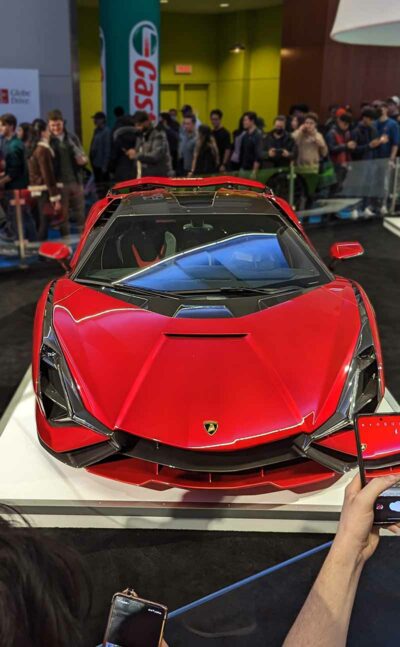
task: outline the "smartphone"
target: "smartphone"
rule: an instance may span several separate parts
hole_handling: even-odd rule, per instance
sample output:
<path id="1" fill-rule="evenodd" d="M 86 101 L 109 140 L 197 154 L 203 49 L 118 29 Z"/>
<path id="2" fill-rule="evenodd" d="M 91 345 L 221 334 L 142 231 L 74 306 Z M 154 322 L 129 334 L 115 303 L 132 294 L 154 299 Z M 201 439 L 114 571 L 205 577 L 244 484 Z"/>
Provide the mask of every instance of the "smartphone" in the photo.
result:
<path id="1" fill-rule="evenodd" d="M 142 599 L 133 595 L 122 593 L 117 593 L 113 596 L 106 630 L 103 642 L 103 647 L 157 647 L 161 645 L 167 613 L 167 608 L 163 605 Z"/>
<path id="2" fill-rule="evenodd" d="M 356 416 L 355 423 L 355 434 L 357 449 L 357 453 L 361 482 L 363 487 L 374 477 L 399 471 L 399 481 L 380 495 L 377 499 L 374 506 L 374 524 L 388 524 L 400 522 L 400 463 L 378 470 L 366 470 L 366 453 L 371 459 L 376 449 L 384 443 L 387 448 L 388 455 L 393 454 L 399 455 L 400 439 L 400 414 L 387 413 L 389 414 L 368 414 Z"/>

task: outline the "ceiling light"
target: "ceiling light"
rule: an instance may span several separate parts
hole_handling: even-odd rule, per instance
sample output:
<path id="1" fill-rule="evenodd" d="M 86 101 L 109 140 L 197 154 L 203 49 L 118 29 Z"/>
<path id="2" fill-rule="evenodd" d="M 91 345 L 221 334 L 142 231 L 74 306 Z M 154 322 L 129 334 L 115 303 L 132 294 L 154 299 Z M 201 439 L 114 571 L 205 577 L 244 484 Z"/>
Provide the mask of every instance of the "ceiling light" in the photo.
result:
<path id="1" fill-rule="evenodd" d="M 168 1 L 170 0 L 160 0 L 160 4 L 168 4 Z"/>
<path id="2" fill-rule="evenodd" d="M 242 53 L 244 50 L 245 52 L 245 46 L 241 43 L 235 43 L 230 49 L 229 51 L 232 53 L 237 54 Z"/>
<path id="3" fill-rule="evenodd" d="M 222 8 L 226 8 L 229 7 L 229 3 L 227 2 L 222 2 L 218 5 Z"/>

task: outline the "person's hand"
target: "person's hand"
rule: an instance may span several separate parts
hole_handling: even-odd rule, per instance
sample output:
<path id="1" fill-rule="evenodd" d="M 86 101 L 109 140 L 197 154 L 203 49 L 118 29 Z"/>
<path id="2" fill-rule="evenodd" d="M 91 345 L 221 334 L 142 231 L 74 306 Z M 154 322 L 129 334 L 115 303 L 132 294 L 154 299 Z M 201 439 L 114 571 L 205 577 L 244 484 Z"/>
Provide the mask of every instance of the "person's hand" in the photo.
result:
<path id="1" fill-rule="evenodd" d="M 221 172 L 225 172 L 226 171 L 226 167 L 223 163 L 219 168 L 220 173 Z"/>
<path id="2" fill-rule="evenodd" d="M 276 149 L 274 148 L 270 148 L 268 152 L 269 157 L 275 157 L 276 155 Z"/>
<path id="3" fill-rule="evenodd" d="M 284 149 L 282 149 L 282 156 L 286 158 L 289 157 L 290 154 L 288 150 Z"/>
<path id="4" fill-rule="evenodd" d="M 187 174 L 187 177 L 193 177 L 194 172 L 193 171 L 189 171 Z"/>
<path id="5" fill-rule="evenodd" d="M 161 647 L 168 647 L 168 645 L 164 639 L 162 639 Z"/>
<path id="6" fill-rule="evenodd" d="M 387 134 L 383 134 L 380 138 L 380 143 L 383 144 L 387 143 L 389 140 L 389 138 Z"/>
<path id="7" fill-rule="evenodd" d="M 363 489 L 361 485 L 361 481 L 359 473 L 346 488 L 344 502 L 337 533 L 334 542 L 334 548 L 345 556 L 355 557 L 361 563 L 367 561 L 375 551 L 379 542 L 379 526 L 373 526 L 374 512 L 374 504 L 377 498 L 382 492 L 395 484 L 399 479 L 399 474 L 373 478 Z M 400 534 L 400 525 L 394 524 L 386 527 L 396 534 Z"/>
<path id="8" fill-rule="evenodd" d="M 85 166 L 88 162 L 88 158 L 85 156 L 87 155 L 80 154 L 82 155 L 77 155 L 75 158 L 76 163 L 80 166 Z"/>
<path id="9" fill-rule="evenodd" d="M 377 139 L 373 139 L 369 144 L 370 149 L 371 148 L 375 148 L 379 146 L 381 143 L 380 139 L 379 138 L 375 138 Z"/>
<path id="10" fill-rule="evenodd" d="M 135 149 L 134 148 L 130 148 L 128 149 L 123 149 L 126 155 L 130 160 L 134 160 L 136 158 L 137 154 Z"/>
<path id="11" fill-rule="evenodd" d="M 347 142 L 347 148 L 351 149 L 349 150 L 353 150 L 357 147 L 357 143 L 355 141 L 351 140 Z"/>

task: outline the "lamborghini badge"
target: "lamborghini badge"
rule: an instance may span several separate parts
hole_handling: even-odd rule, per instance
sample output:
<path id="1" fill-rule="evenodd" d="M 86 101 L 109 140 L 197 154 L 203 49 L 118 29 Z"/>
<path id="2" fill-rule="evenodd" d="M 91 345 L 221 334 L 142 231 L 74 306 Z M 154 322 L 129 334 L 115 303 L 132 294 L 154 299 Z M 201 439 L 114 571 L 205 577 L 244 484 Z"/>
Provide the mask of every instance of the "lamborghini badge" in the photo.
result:
<path id="1" fill-rule="evenodd" d="M 218 422 L 214 421 L 204 421 L 203 424 L 205 431 L 211 436 L 212 436 L 217 432 L 218 428 Z"/>

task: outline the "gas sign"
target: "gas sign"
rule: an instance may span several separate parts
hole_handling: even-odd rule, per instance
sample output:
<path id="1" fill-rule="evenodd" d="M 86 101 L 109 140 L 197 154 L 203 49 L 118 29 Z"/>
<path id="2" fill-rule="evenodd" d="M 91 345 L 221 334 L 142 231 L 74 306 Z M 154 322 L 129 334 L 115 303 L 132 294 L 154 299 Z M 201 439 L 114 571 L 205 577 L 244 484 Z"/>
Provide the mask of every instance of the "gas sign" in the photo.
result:
<path id="1" fill-rule="evenodd" d="M 159 105 L 158 93 L 159 79 L 159 37 L 157 28 L 153 22 L 147 21 L 142 21 L 135 25 L 131 31 L 129 39 L 129 69 L 130 97 L 130 113 L 134 113 L 138 110 L 144 110 L 148 112 L 152 120 L 156 121 L 158 117 Z"/>

